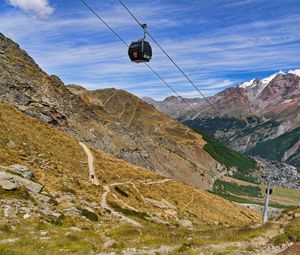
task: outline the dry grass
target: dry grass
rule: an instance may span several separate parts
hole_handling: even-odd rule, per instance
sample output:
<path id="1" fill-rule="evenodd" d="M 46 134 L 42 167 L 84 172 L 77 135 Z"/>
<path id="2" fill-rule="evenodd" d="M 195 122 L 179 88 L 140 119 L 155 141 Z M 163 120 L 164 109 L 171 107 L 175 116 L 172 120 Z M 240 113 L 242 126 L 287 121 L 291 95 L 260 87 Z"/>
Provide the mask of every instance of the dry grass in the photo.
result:
<path id="1" fill-rule="evenodd" d="M 88 182 L 88 173 L 86 161 L 86 156 L 77 141 L 48 125 L 42 124 L 31 118 L 22 114 L 15 109 L 0 103 L 0 164 L 5 165 L 20 163 L 34 169 L 36 174 L 36 178 L 40 183 L 45 184 L 47 189 L 51 192 L 56 192 L 66 190 L 66 189 L 75 191 L 77 196 L 82 196 L 87 199 L 93 201 L 99 201 L 102 193 L 101 187 L 95 187 Z M 133 165 L 122 160 L 114 158 L 109 155 L 99 151 L 93 150 L 95 161 L 96 174 L 102 183 L 122 182 L 131 181 L 137 185 L 139 191 L 146 197 L 153 198 L 160 201 L 163 198 L 178 206 L 178 213 L 186 216 L 190 215 L 203 224 L 210 224 L 215 221 L 226 224 L 233 225 L 238 225 L 250 223 L 252 219 L 257 221 L 258 215 L 245 208 L 241 208 L 223 199 L 200 190 L 173 181 L 154 185 L 144 185 L 140 182 L 162 180 L 161 176 L 150 171 Z M 148 205 L 141 203 L 139 196 L 130 196 L 126 201 L 144 210 Z M 12 140 L 17 146 L 12 148 L 7 145 Z M 194 200 L 186 207 L 192 194 L 194 194 Z M 151 211 L 162 211 L 157 206 Z"/>
<path id="2" fill-rule="evenodd" d="M 16 232 L 5 233 L 5 238 L 20 237 L 20 241 L 13 245 L 6 244 L 0 246 L 1 254 L 86 254 L 91 251 L 98 252 L 105 236 L 110 236 L 117 239 L 116 250 L 121 250 L 123 246 L 130 247 L 139 247 L 146 246 L 157 247 L 163 244 L 183 244 L 187 242 L 186 238 L 192 236 L 196 243 L 200 245 L 203 240 L 194 234 L 197 229 L 206 230 L 225 228 L 224 224 L 236 226 L 246 225 L 258 220 L 258 215 L 251 211 L 233 204 L 223 199 L 208 193 L 174 181 L 169 181 L 157 184 L 145 184 L 144 182 L 164 180 L 161 176 L 151 171 L 131 164 L 113 157 L 100 151 L 92 149 L 95 160 L 95 172 L 102 184 L 110 184 L 116 182 L 129 182 L 129 184 L 118 186 L 129 196 L 125 196 L 117 188 L 111 188 L 114 195 L 109 194 L 108 203 L 115 203 L 122 209 L 126 209 L 120 200 L 138 209 L 142 213 L 154 215 L 171 222 L 173 226 L 167 226 L 155 223 L 151 223 L 135 214 L 129 216 L 142 223 L 142 227 L 139 231 L 134 227 L 121 223 L 115 218 L 104 212 L 99 212 L 100 221 L 95 223 L 85 220 L 65 220 L 61 226 L 42 224 L 40 219 L 27 220 L 22 219 Z M 87 157 L 77 141 L 58 130 L 48 125 L 40 123 L 32 118 L 27 116 L 10 106 L 0 103 L 0 165 L 8 165 L 17 163 L 25 165 L 33 169 L 36 175 L 36 181 L 42 183 L 45 187 L 54 197 L 64 192 L 76 194 L 78 203 L 79 197 L 88 201 L 100 203 L 103 189 L 90 184 L 88 180 Z M 31 237 L 30 228 L 37 224 L 42 229 L 47 228 L 53 234 L 51 240 L 44 241 Z M 145 198 L 153 199 L 161 202 L 164 199 L 173 205 L 174 209 L 162 208 L 150 203 L 145 203 L 141 197 L 141 193 Z M 194 228 L 190 230 L 186 228 L 176 226 L 177 219 L 190 219 L 194 223 Z M 66 235 L 69 225 L 80 226 L 86 230 L 71 236 Z M 10 141 L 14 142 L 15 146 L 8 145 Z M 4 239 L 3 234 L 0 239 Z"/>

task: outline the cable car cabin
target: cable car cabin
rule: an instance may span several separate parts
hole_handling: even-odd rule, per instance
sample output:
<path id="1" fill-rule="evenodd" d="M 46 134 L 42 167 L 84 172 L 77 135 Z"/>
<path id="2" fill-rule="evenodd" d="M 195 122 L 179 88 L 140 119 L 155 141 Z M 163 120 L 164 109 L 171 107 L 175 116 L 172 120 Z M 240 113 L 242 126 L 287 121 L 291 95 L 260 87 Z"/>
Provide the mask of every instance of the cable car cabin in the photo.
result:
<path id="1" fill-rule="evenodd" d="M 147 41 L 141 40 L 140 40 L 136 42 L 132 42 L 128 50 L 128 54 L 131 60 L 132 61 L 137 63 L 148 62 L 151 60 L 152 56 L 152 49 L 150 45 Z"/>

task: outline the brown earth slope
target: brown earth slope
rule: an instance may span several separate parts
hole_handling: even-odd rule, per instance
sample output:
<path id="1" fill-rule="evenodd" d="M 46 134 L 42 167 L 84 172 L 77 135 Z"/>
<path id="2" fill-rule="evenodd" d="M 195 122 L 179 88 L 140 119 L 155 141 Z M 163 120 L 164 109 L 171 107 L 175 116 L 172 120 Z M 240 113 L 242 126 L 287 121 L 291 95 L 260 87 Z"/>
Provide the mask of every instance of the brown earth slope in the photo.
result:
<path id="1" fill-rule="evenodd" d="M 144 102 L 137 97 L 123 90 L 109 89 L 90 91 L 72 85 L 67 88 L 75 94 L 79 95 L 93 107 L 101 107 L 121 125 L 126 128 L 126 137 L 133 139 L 137 142 L 139 146 L 144 152 L 143 157 L 147 162 L 151 162 L 150 168 L 154 169 L 162 175 L 196 186 L 202 183 L 201 187 L 205 187 L 205 183 L 209 183 L 212 177 L 218 174 L 215 170 L 217 165 L 215 161 L 202 149 L 205 144 L 205 142 L 200 135 L 193 132 L 187 127 L 180 124 L 164 114 L 157 111 L 150 105 Z M 135 149 L 136 143 L 133 147 L 127 146 L 121 148 L 121 155 L 125 160 L 130 161 L 131 151 Z M 211 169 L 211 171 L 206 171 L 206 169 Z"/>
<path id="2" fill-rule="evenodd" d="M 99 206 L 104 191 L 103 186 L 110 186 L 111 190 L 107 197 L 107 202 L 122 213 L 122 207 L 127 213 L 131 210 L 139 212 L 135 215 L 143 215 L 143 220 L 146 214 L 148 218 L 158 222 L 168 222 L 172 224 L 179 224 L 183 220 L 190 220 L 194 226 L 208 226 L 217 222 L 222 225 L 240 226 L 258 221 L 257 214 L 249 209 L 241 207 L 221 198 L 204 191 L 170 180 L 165 179 L 161 176 L 151 171 L 131 164 L 111 156 L 99 150 L 91 149 L 94 157 L 95 173 L 100 182 L 100 186 L 96 186 L 90 183 L 86 156 L 78 141 L 47 124 L 43 124 L 19 111 L 13 107 L 6 104 L 0 103 L 0 163 L 1 167 L 16 164 L 21 164 L 33 169 L 35 176 L 35 181 L 45 186 L 44 189 L 52 195 L 55 200 L 59 201 L 57 205 L 59 209 L 72 208 L 72 205 L 82 206 L 83 201 L 89 201 L 89 205 L 94 207 L 97 212 L 105 217 L 110 214 Z M 70 199 L 70 192 L 76 196 Z M 138 219 L 143 225 L 143 221 Z"/>
<path id="3" fill-rule="evenodd" d="M 152 107 L 128 93 L 111 89 L 92 92 L 87 92 L 80 96 L 70 92 L 57 76 L 49 76 L 44 72 L 40 68 L 26 52 L 21 50 L 17 44 L 0 33 L 0 99 L 10 103 L 25 113 L 43 122 L 48 123 L 97 148 L 137 165 L 151 169 L 164 175 L 197 187 L 210 188 L 214 176 L 218 175 L 218 163 L 207 154 L 202 148 L 205 143 L 202 137 L 176 121 L 157 111 Z"/>

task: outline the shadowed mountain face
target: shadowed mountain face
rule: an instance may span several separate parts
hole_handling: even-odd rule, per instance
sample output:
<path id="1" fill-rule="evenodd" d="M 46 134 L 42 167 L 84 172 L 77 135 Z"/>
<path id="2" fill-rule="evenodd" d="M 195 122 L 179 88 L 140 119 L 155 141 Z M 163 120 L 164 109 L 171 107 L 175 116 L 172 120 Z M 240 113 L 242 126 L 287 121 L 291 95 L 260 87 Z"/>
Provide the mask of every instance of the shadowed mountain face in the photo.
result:
<path id="1" fill-rule="evenodd" d="M 300 166 L 300 150 L 299 146 L 300 137 L 296 129 L 300 126 L 300 72 L 297 70 L 285 74 L 281 72 L 261 80 L 257 79 L 242 84 L 238 87 L 234 88 L 229 88 L 208 99 L 221 111 L 217 113 L 201 99 L 187 99 L 193 102 L 193 107 L 199 112 L 197 116 L 183 106 L 183 103 L 177 97 L 170 97 L 161 102 L 146 98 L 145 100 L 153 105 L 159 110 L 167 113 L 171 116 L 181 121 L 192 128 L 206 132 L 214 136 L 232 148 L 239 151 L 248 153 L 252 155 L 260 155 L 266 158 L 274 159 L 273 149 L 279 150 L 277 160 L 283 160 L 296 166 Z"/>
<path id="2" fill-rule="evenodd" d="M 0 99 L 13 105 L 23 112 L 43 122 L 48 123 L 93 146 L 137 165 L 151 169 L 165 176 L 199 187 L 210 188 L 213 178 L 218 175 L 223 169 L 203 148 L 205 142 L 200 135 L 164 114 L 158 111 L 153 107 L 136 97 L 124 91 L 109 89 L 94 91 L 87 91 L 79 86 L 71 86 L 67 88 L 57 76 L 50 76 L 43 72 L 27 53 L 21 50 L 17 44 L 0 34 Z"/>

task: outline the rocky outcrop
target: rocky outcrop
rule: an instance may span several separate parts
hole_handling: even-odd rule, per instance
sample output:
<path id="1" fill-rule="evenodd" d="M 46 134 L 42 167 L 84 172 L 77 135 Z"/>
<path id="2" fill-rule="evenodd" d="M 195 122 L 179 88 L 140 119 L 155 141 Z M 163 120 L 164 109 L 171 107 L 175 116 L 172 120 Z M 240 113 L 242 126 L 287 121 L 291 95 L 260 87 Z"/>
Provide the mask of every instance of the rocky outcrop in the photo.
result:
<path id="1" fill-rule="evenodd" d="M 50 124 L 66 132 L 70 135 L 110 154 L 140 166 L 145 167 L 169 177 L 198 187 L 209 188 L 212 182 L 211 176 L 215 174 L 217 162 L 202 149 L 205 143 L 201 136 L 162 113 L 156 111 L 153 107 L 127 92 L 111 89 L 88 92 L 80 86 L 71 86 L 67 88 L 57 76 L 50 76 L 43 72 L 30 56 L 11 40 L 0 34 L 0 93 L 0 99 L 13 105 L 23 112 L 42 122 Z"/>
<path id="2" fill-rule="evenodd" d="M 16 174 L 26 179 L 32 179 L 34 176 L 34 172 L 30 169 L 25 166 L 17 164 L 9 166 L 8 167 L 0 166 L 0 169 L 2 169 L 12 173 L 12 174 Z"/>
<path id="3" fill-rule="evenodd" d="M 16 174 L 7 173 L 9 172 L 0 171 L 0 185 L 3 189 L 8 191 L 17 189 L 18 188 L 23 186 L 24 187 L 29 191 L 36 194 L 40 192 L 43 188 L 43 185 L 37 183 L 30 180 L 29 179 L 33 176 L 34 176 L 33 172 L 26 167 L 21 165 L 11 165 L 13 166 L 5 167 L 1 166 L 0 169 L 3 169 L 14 172 Z M 18 175 L 19 173 L 25 177 L 22 177 Z"/>

